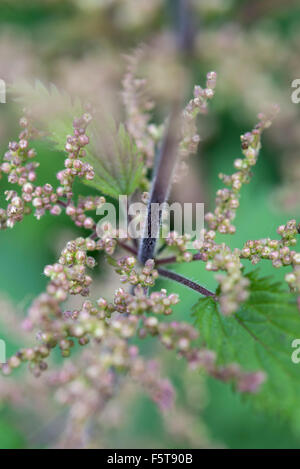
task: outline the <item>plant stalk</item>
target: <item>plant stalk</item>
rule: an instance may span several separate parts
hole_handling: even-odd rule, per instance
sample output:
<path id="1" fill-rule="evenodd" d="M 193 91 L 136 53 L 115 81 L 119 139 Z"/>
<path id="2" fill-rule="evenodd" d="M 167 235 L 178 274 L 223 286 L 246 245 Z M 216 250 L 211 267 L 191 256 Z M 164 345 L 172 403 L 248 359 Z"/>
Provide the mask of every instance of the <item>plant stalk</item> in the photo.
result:
<path id="1" fill-rule="evenodd" d="M 174 272 L 165 269 L 159 268 L 158 271 L 159 274 L 164 277 L 170 279 L 188 287 L 188 288 L 192 289 L 205 296 L 214 298 L 216 301 L 217 297 L 216 294 L 210 291 L 198 284 Z"/>
<path id="2" fill-rule="evenodd" d="M 164 140 L 160 150 L 151 190 L 148 206 L 146 223 L 144 236 L 140 243 L 139 252 L 139 261 L 143 264 L 149 259 L 155 258 L 155 249 L 157 240 L 159 236 L 163 205 L 168 199 L 171 187 L 171 184 L 177 159 L 178 134 L 180 110 L 179 102 L 175 102 Z"/>

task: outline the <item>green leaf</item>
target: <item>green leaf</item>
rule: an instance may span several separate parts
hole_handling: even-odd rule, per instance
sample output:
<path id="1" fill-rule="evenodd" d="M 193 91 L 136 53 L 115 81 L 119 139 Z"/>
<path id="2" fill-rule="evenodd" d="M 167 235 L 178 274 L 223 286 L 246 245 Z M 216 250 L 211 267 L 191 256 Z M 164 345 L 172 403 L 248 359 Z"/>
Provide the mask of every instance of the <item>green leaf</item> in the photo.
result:
<path id="1" fill-rule="evenodd" d="M 293 423 L 300 428 L 300 413 L 299 409 L 300 389 L 300 364 L 294 364 L 291 359 L 293 351 L 292 344 L 293 340 L 300 338 L 300 316 L 295 297 L 282 289 L 280 284 L 274 282 L 269 278 L 259 278 L 258 273 L 254 272 L 248 275 L 251 282 L 251 294 L 249 298 L 235 315 L 228 317 L 222 315 L 215 300 L 211 298 L 200 299 L 194 307 L 194 315 L 196 319 L 196 325 L 207 347 L 216 351 L 219 365 L 237 362 L 246 370 L 251 371 L 263 370 L 268 378 L 258 393 L 248 395 L 259 408 L 290 418 Z"/>
<path id="2" fill-rule="evenodd" d="M 115 198 L 120 195 L 128 195 L 134 192 L 139 185 L 143 174 L 143 164 L 141 155 L 132 139 L 125 129 L 124 125 L 120 124 L 118 129 L 113 121 L 106 123 L 94 121 L 89 129 L 90 141 L 90 145 L 86 146 L 87 155 L 86 159 L 93 167 L 95 171 L 95 178 L 91 181 L 85 181 L 85 183 Z"/>
<path id="3" fill-rule="evenodd" d="M 143 163 L 141 155 L 132 139 L 122 124 L 117 127 L 114 121 L 98 114 L 88 127 L 87 132 L 90 138 L 90 143 L 85 149 L 87 153 L 85 160 L 93 166 L 95 173 L 95 178 L 91 181 L 82 181 L 86 184 L 95 188 L 101 192 L 117 199 L 119 195 L 131 195 L 139 185 L 143 174 Z M 17 96 L 16 100 L 34 111 L 34 115 L 38 115 L 40 126 L 45 130 L 57 150 L 64 151 L 67 135 L 73 134 L 73 119 L 84 114 L 84 109 L 79 99 L 72 100 L 70 96 L 52 85 L 48 89 L 40 81 L 36 81 L 34 85 L 27 83 L 19 83 L 11 86 L 10 91 Z"/>
<path id="4" fill-rule="evenodd" d="M 66 92 L 58 89 L 54 84 L 50 84 L 47 88 L 41 81 L 37 80 L 32 84 L 23 80 L 10 85 L 9 90 L 12 94 L 16 102 L 20 103 L 27 108 L 31 110 L 36 124 L 40 130 L 46 131 L 46 135 L 50 140 L 55 149 L 63 151 L 66 143 L 67 135 L 73 134 L 73 121 L 75 117 L 79 117 L 85 112 L 81 102 L 78 98 L 72 99 Z"/>

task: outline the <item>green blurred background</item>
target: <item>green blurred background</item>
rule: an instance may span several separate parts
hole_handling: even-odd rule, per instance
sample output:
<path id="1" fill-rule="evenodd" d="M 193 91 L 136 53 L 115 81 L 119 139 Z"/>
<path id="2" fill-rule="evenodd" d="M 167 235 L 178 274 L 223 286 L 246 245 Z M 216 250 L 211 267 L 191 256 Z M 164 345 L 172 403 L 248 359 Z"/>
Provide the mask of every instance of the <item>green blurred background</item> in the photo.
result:
<path id="1" fill-rule="evenodd" d="M 214 69 L 219 73 L 219 84 L 211 111 L 203 123 L 204 140 L 194 165 L 198 172 L 193 185 L 193 195 L 185 195 L 212 206 L 215 192 L 219 185 L 217 173 L 231 170 L 233 161 L 239 154 L 239 135 L 253 125 L 263 99 L 281 104 L 282 112 L 277 123 L 264 139 L 264 146 L 252 183 L 244 189 L 237 220 L 238 233 L 227 242 L 239 248 L 245 240 L 276 235 L 276 227 L 299 213 L 299 168 L 297 127 L 300 123 L 298 107 L 290 102 L 291 81 L 299 76 L 300 9 L 296 2 L 247 1 L 195 1 L 196 50 L 188 61 L 193 83 L 202 83 L 207 71 Z M 21 78 L 54 82 L 72 92 L 84 92 L 91 87 L 95 93 L 105 77 L 119 83 L 124 72 L 121 55 L 141 43 L 172 30 L 176 24 L 176 1 L 154 1 L 152 7 L 140 0 L 104 1 L 61 1 L 3 0 L 0 6 L 0 76 L 9 82 Z M 257 413 L 227 386 L 199 376 L 198 381 L 192 378 L 192 385 L 198 387 L 199 402 L 188 410 L 192 413 L 195 435 L 199 434 L 199 446 L 217 446 L 233 448 L 300 448 L 300 436 L 292 432 L 287 423 L 275 417 Z M 58 244 L 75 230 L 66 217 L 55 218 L 47 215 L 39 221 L 30 216 L 12 230 L 0 233 L 0 295 L 9 298 L 20 312 L 20 316 L 33 299 L 47 284 L 42 274 L 44 265 L 54 262 Z M 127 420 L 109 434 L 109 447 L 197 447 L 197 442 L 175 436 L 167 430 L 157 409 L 147 398 L 138 395 L 128 408 Z M 23 448 L 31 445 L 46 446 L 45 442 L 32 443 L 22 424 L 27 415 L 0 402 L 0 448 Z M 16 138 L 18 109 L 9 99 L 6 105 L 0 105 L 0 147 L 3 154 L 9 140 Z M 62 164 L 63 154 L 51 151 L 43 142 L 35 145 L 39 154 L 41 182 L 55 182 L 55 174 Z M 182 385 L 183 369 L 167 357 L 166 366 L 177 389 L 177 401 L 189 403 L 186 395 L 189 384 Z M 198 263 L 178 267 L 179 271 L 210 288 L 214 288 L 214 281 Z M 175 313 L 178 318 L 183 318 L 197 299 L 197 294 L 178 287 L 182 300 Z M 9 354 L 20 346 L 1 328 L 0 336 L 9 342 Z M 264 274 L 272 271 L 266 262 L 260 267 Z M 152 354 L 154 345 L 145 345 L 145 353 Z M 1 195 L 8 185 L 1 179 Z M 86 188 L 77 187 L 79 193 L 86 193 Z M 41 425 L 38 421 L 35 429 L 37 434 Z M 277 278 L 282 278 L 282 272 L 276 271 Z M 2 194 L 0 204 L 5 204 Z M 114 100 L 121 100 L 117 93 Z"/>

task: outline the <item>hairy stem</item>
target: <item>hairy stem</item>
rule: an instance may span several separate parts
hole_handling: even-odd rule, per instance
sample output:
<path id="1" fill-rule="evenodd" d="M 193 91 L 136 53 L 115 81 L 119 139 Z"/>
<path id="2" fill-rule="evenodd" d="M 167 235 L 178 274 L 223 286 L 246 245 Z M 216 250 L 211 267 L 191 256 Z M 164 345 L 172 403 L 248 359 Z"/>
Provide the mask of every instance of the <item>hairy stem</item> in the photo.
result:
<path id="1" fill-rule="evenodd" d="M 215 299 L 217 299 L 217 298 L 216 294 L 210 291 L 198 284 L 178 274 L 165 269 L 160 268 L 159 267 L 158 272 L 161 276 L 175 281 L 186 286 L 191 289 L 192 289 L 205 296 L 209 296 Z"/>
<path id="2" fill-rule="evenodd" d="M 144 264 L 149 259 L 154 259 L 156 243 L 159 236 L 160 227 L 163 204 L 167 201 L 169 194 L 173 175 L 177 160 L 177 149 L 178 141 L 177 137 L 178 133 L 179 109 L 179 102 L 175 103 L 169 120 L 169 124 L 167 130 L 159 155 L 156 170 L 154 176 L 148 207 L 146 224 L 144 236 L 140 243 L 139 254 L 139 261 Z"/>
<path id="3" fill-rule="evenodd" d="M 144 264 L 149 259 L 153 259 L 155 255 L 155 248 L 160 229 L 162 209 L 161 205 L 167 201 L 171 186 L 173 174 L 176 167 L 179 123 L 181 100 L 180 93 L 173 105 L 173 109 L 170 115 L 169 124 L 159 155 L 152 185 L 146 223 L 145 232 L 144 236 L 140 244 L 138 257 L 140 262 Z M 175 9 L 177 13 L 177 42 L 178 52 L 185 55 L 193 49 L 194 39 L 193 29 L 191 24 L 193 15 L 190 0 L 177 0 L 173 4 L 172 0 L 172 9 Z M 160 204 L 158 212 L 154 210 L 154 204 Z"/>

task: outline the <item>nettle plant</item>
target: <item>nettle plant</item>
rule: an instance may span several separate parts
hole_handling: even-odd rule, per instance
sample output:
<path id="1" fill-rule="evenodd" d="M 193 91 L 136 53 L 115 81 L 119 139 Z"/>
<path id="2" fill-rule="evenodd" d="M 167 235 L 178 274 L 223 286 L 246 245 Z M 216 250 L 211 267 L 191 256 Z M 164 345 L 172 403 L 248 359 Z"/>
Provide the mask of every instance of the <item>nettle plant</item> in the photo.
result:
<path id="1" fill-rule="evenodd" d="M 140 384 L 162 410 L 169 409 L 175 395 L 170 381 L 160 375 L 156 367 L 141 354 L 139 342 L 153 336 L 175 356 L 182 358 L 196 372 L 203 370 L 212 377 L 233 384 L 236 390 L 249 396 L 258 406 L 295 418 L 300 387 L 299 369 L 291 360 L 291 344 L 294 338 L 300 337 L 299 293 L 300 287 L 300 253 L 294 250 L 300 232 L 295 219 L 278 228 L 275 238 L 245 241 L 244 247 L 232 249 L 222 241 L 222 235 L 235 233 L 234 222 L 242 188 L 250 180 L 260 152 L 262 132 L 271 125 L 272 115 L 259 115 L 258 125 L 241 137 L 242 157 L 234 161 L 235 172 L 231 175 L 219 174 L 225 187 L 217 192 L 215 210 L 205 215 L 207 225 L 190 250 L 190 237 L 172 232 L 165 239 L 160 236 L 161 217 L 153 221 L 151 215 L 152 204 L 167 202 L 173 181 L 185 171 L 187 158 L 196 153 L 200 138 L 197 132 L 197 116 L 207 111 L 208 103 L 215 94 L 216 72 L 208 72 L 206 87 L 195 86 L 193 97 L 182 112 L 180 101 L 174 102 L 168 122 L 158 126 L 152 122 L 153 103 L 145 93 L 146 81 L 136 77 L 139 53 L 129 59 L 127 72 L 123 81 L 123 99 L 126 117 L 124 125 L 109 123 L 107 132 L 97 121 L 97 113 L 90 105 L 85 109 L 79 101 L 70 102 L 70 109 L 63 119 L 48 119 L 46 131 L 35 127 L 34 114 L 27 109 L 20 121 L 22 129 L 18 141 L 10 143 L 1 165 L 1 177 L 7 177 L 13 188 L 5 193 L 8 206 L 0 210 L 0 229 L 9 229 L 32 213 L 38 220 L 48 212 L 55 216 L 66 213 L 76 226 L 86 229 L 86 236 L 69 241 L 54 264 L 45 266 L 44 273 L 49 280 L 46 290 L 34 300 L 22 325 L 23 330 L 37 332 L 37 343 L 20 350 L 1 366 L 2 373 L 7 376 L 26 362 L 36 378 L 43 374 L 48 384 L 56 388 L 61 402 L 69 404 L 72 426 L 77 431 L 115 396 L 122 385 L 122 378 L 128 376 Z M 104 194 L 117 199 L 120 194 L 148 201 L 148 210 L 144 236 L 141 240 L 119 237 L 120 233 L 107 224 L 100 238 L 93 215 L 105 202 Z M 38 156 L 30 142 L 41 137 L 50 139 L 66 156 L 63 169 L 57 173 L 58 185 L 38 185 Z M 94 301 L 90 296 L 90 288 L 93 281 L 92 272 L 96 267 L 95 254 L 102 252 L 121 280 L 112 298 L 100 297 Z M 213 292 L 167 268 L 166 264 L 186 263 L 204 263 L 208 274 L 213 273 L 219 287 Z M 176 289 L 176 282 L 199 293 L 199 299 L 191 312 L 186 312 L 187 322 L 175 320 L 172 307 L 181 301 Z M 255 265 L 264 259 L 270 261 L 274 268 L 289 268 L 285 279 L 291 291 L 269 278 L 261 278 L 257 270 L 245 268 L 246 262 Z M 76 179 L 98 190 L 100 194 L 75 198 L 72 187 Z M 39 84 L 30 93 L 50 97 L 59 93 L 53 86 L 49 91 Z M 58 348 L 67 360 L 74 350 L 74 356 L 63 365 L 51 360 L 52 352 Z M 156 283 L 159 276 L 173 281 L 173 290 L 157 289 Z M 71 295 L 82 297 L 81 306 L 75 310 L 64 307 Z M 77 344 L 87 349 L 79 353 Z"/>

